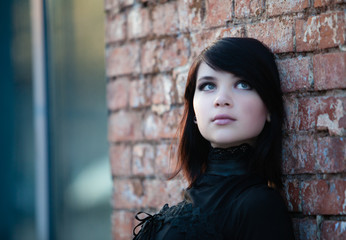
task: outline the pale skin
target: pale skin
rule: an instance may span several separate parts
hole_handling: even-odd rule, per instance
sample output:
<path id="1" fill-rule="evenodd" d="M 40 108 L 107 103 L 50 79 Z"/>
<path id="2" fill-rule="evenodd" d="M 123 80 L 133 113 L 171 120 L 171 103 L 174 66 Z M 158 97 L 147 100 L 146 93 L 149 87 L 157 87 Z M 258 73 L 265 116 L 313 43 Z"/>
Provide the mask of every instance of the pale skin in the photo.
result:
<path id="1" fill-rule="evenodd" d="M 194 111 L 196 115 L 196 123 L 200 132 L 204 138 L 210 142 L 212 147 L 217 148 L 226 148 L 240 145 L 246 143 L 253 145 L 257 136 L 261 133 L 266 121 L 270 121 L 270 115 L 264 103 L 256 91 L 246 82 L 231 73 L 220 71 L 216 71 L 204 62 L 202 62 L 197 73 L 196 87 L 193 102 Z"/>

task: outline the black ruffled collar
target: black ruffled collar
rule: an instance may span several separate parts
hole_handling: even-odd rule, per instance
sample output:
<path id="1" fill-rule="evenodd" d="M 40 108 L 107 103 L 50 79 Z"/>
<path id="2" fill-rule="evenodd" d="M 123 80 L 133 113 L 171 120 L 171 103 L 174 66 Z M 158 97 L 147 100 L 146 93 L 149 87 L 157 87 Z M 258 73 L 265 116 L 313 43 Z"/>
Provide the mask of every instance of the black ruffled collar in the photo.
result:
<path id="1" fill-rule="evenodd" d="M 242 145 L 225 149 L 219 148 L 211 148 L 208 157 L 208 165 L 206 173 L 212 175 L 226 176 L 235 175 L 243 175 L 248 172 L 248 168 L 249 160 L 251 156 L 253 149 L 249 144 L 242 144 Z"/>

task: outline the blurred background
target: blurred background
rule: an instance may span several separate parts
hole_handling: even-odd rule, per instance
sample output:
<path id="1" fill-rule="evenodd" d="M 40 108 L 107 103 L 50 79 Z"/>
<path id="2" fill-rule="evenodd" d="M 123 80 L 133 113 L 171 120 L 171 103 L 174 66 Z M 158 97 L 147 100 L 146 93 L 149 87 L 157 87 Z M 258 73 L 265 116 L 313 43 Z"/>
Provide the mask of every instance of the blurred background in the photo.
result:
<path id="1" fill-rule="evenodd" d="M 41 106 L 35 106 L 35 82 L 33 78 L 33 68 L 35 60 L 33 45 L 33 10 L 31 4 L 36 0 L 2 0 L 0 4 L 1 32 L 0 49 L 1 86 L 0 84 L 1 125 L 0 209 L 0 240 L 24 240 L 43 239 L 38 236 L 40 231 L 47 232 L 46 239 L 66 240 L 111 239 L 110 214 L 111 178 L 108 159 L 107 130 L 107 118 L 104 65 L 104 20 L 103 1 L 87 0 L 42 0 L 44 16 L 42 23 L 45 27 L 43 37 L 45 53 L 45 92 L 46 98 L 44 103 L 47 108 L 43 109 L 47 126 L 41 125 L 34 127 Z M 47 178 L 46 198 L 42 197 L 37 189 L 42 179 L 37 178 L 38 171 L 42 171 Z M 37 149 L 43 149 L 46 154 L 46 167 L 37 161 Z M 42 225 L 38 223 L 43 219 L 36 207 L 48 208 L 47 217 Z M 46 133 L 46 141 L 41 145 L 34 139 L 42 131 Z"/>

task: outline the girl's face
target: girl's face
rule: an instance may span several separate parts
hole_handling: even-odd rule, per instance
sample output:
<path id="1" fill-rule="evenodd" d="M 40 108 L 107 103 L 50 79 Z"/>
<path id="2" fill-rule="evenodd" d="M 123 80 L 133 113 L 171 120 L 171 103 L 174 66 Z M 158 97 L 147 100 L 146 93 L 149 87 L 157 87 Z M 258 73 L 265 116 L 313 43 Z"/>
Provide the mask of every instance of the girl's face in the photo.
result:
<path id="1" fill-rule="evenodd" d="M 264 126 L 266 119 L 269 119 L 267 108 L 258 94 L 251 86 L 234 75 L 223 71 L 216 71 L 203 62 L 202 62 L 197 72 L 196 87 L 193 100 L 193 106 L 197 121 L 198 128 L 202 136 L 210 142 L 212 147 L 225 148 L 239 145 L 243 143 L 253 144 L 256 138 L 261 132 Z"/>

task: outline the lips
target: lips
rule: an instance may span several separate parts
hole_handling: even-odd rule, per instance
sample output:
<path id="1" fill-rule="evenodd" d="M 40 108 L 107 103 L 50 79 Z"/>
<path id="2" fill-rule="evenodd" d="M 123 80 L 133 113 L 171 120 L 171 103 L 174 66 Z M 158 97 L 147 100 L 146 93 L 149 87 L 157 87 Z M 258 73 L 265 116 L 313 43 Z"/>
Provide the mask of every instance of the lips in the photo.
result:
<path id="1" fill-rule="evenodd" d="M 221 115 L 216 115 L 212 120 L 212 122 L 218 125 L 226 125 L 231 123 L 237 120 L 232 117 L 226 114 L 219 114 Z"/>

